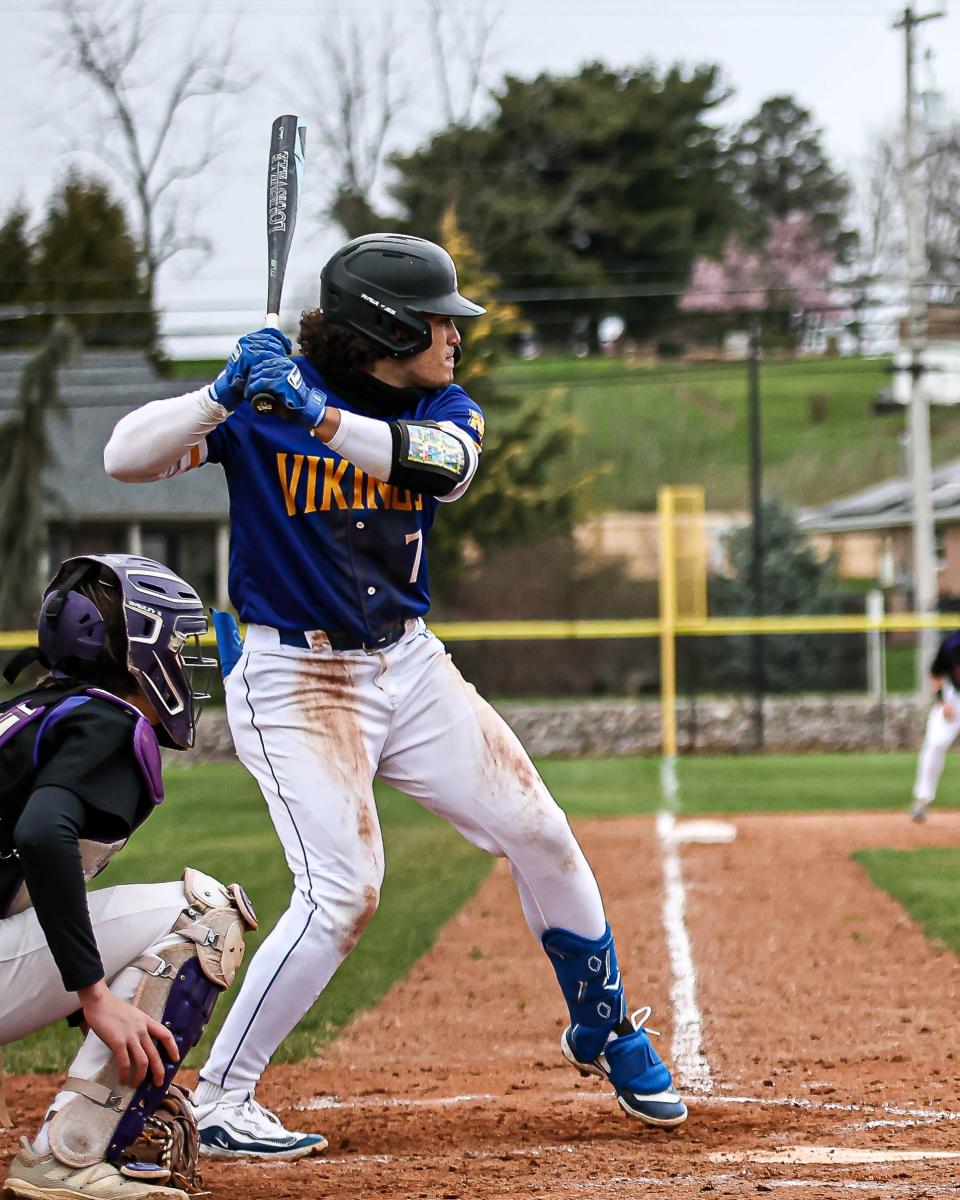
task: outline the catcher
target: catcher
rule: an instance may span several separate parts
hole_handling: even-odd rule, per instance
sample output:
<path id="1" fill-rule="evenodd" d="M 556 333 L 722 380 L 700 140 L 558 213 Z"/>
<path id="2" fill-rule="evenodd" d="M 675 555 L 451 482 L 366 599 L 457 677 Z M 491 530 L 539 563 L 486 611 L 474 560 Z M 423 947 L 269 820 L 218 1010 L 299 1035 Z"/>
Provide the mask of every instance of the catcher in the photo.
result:
<path id="1" fill-rule="evenodd" d="M 38 623 L 39 647 L 18 654 L 3 672 L 11 683 L 30 661 L 39 661 L 49 672 L 39 685 L 0 706 L 0 1046 L 64 1018 L 83 1026 L 87 1035 L 33 1142 L 23 1137 L 5 1183 L 4 1197 L 61 1200 L 180 1200 L 197 1187 L 198 1134 L 186 1096 L 171 1083 L 180 1062 L 202 1033 L 219 993 L 230 984 L 242 959 L 245 929 L 257 925 L 244 891 L 187 868 L 182 882 L 112 887 L 86 894 L 86 886 L 163 798 L 159 745 L 185 750 L 194 744 L 198 699 L 191 675 L 217 665 L 200 656 L 197 640 L 208 624 L 195 590 L 162 564 L 138 556 L 106 554 L 67 559 L 45 590 Z"/>

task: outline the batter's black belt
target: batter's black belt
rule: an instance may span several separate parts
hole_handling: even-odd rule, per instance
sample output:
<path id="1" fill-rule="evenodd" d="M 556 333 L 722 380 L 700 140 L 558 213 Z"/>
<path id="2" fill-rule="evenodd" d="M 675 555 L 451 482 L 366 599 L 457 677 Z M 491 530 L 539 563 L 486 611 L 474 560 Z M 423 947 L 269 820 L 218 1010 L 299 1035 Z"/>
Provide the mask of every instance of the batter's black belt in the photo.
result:
<path id="1" fill-rule="evenodd" d="M 376 630 L 371 640 L 363 640 L 354 633 L 336 630 L 326 630 L 308 631 L 284 629 L 278 629 L 280 644 L 305 649 L 311 649 L 310 634 L 321 634 L 327 639 L 333 651 L 361 651 L 371 653 L 388 648 L 398 642 L 406 631 L 407 617 L 398 619 Z"/>

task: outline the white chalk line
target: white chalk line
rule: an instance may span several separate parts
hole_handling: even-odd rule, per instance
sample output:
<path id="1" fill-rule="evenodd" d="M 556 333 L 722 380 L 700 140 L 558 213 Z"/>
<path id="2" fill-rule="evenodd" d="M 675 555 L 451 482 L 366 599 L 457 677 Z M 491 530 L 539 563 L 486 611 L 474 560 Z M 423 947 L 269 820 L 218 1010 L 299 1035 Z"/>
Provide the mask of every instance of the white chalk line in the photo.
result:
<path id="1" fill-rule="evenodd" d="M 672 812 L 663 810 L 657 814 L 656 826 L 661 845 L 664 886 L 663 921 L 672 976 L 670 995 L 673 1019 L 672 1062 L 675 1078 L 681 1090 L 708 1094 L 714 1089 L 709 1062 L 702 1050 L 703 1037 L 702 1018 L 696 999 L 696 972 L 685 922 L 685 891 L 678 851 L 672 837 L 676 819 Z"/>
<path id="2" fill-rule="evenodd" d="M 960 1111 L 907 1107 L 894 1104 L 873 1105 L 812 1100 L 804 1098 L 738 1096 L 714 1094 L 689 1097 L 688 1104 L 693 1107 L 749 1106 L 798 1109 L 803 1111 L 844 1113 L 868 1116 L 883 1114 L 882 1118 L 854 1126 L 867 1128 L 901 1124 L 885 1118 L 910 1118 L 902 1124 L 960 1121 Z M 299 1111 L 399 1108 L 408 1109 L 425 1109 L 493 1103 L 501 1104 L 532 1093 L 482 1093 L 437 1097 L 391 1097 L 378 1094 L 342 1099 L 334 1094 L 313 1097 L 294 1106 Z M 598 1088 L 587 1091 L 573 1090 L 534 1095 L 537 1099 L 555 1103 L 572 1102 L 597 1102 L 610 1103 L 613 1099 L 612 1092 Z"/>

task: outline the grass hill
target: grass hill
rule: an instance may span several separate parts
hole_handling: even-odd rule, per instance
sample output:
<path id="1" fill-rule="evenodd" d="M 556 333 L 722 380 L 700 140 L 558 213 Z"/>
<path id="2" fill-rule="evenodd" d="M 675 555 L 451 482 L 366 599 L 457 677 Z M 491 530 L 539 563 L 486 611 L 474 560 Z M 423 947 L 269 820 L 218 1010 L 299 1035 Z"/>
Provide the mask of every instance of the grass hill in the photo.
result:
<path id="1" fill-rule="evenodd" d="M 576 471 L 607 465 L 584 499 L 590 510 L 655 508 L 657 486 L 668 483 L 700 483 L 705 486 L 708 508 L 746 508 L 748 491 L 748 433 L 746 364 L 636 366 L 612 359 L 551 359 L 510 363 L 498 373 L 503 385 L 517 391 L 545 389 L 558 411 L 575 413 L 584 426 L 570 468 Z M 905 413 L 873 414 L 871 406 L 875 394 L 890 381 L 885 362 L 877 359 L 820 359 L 764 364 L 760 373 L 764 488 L 791 504 L 813 504 L 853 491 L 901 471 Z M 960 411 L 941 409 L 933 412 L 932 432 L 935 463 L 960 456 Z"/>

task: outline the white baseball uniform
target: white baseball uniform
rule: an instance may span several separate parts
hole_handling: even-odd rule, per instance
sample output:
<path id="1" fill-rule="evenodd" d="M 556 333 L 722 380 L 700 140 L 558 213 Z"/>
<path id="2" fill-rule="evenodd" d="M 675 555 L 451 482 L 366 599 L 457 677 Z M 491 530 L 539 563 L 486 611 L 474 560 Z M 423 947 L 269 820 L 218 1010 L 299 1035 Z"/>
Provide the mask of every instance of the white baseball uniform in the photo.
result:
<path id="1" fill-rule="evenodd" d="M 927 806 L 934 801 L 944 767 L 947 752 L 960 732 L 960 691 L 950 682 L 945 679 L 941 687 L 943 703 L 937 703 L 932 707 L 927 720 L 924 739 L 919 756 L 913 795 L 915 800 Z M 953 716 L 948 719 L 944 712 L 944 703 L 951 705 Z"/>
<path id="2" fill-rule="evenodd" d="M 290 906 L 258 950 L 201 1076 L 227 1091 L 251 1092 L 276 1048 L 314 1002 L 377 908 L 384 867 L 382 841 L 371 787 L 375 775 L 393 784 L 454 824 L 473 844 L 508 859 L 528 925 L 537 939 L 549 927 L 565 928 L 587 939 L 601 939 L 607 926 L 598 884 L 561 810 L 510 728 L 459 674 L 440 641 L 423 626 L 429 599 L 424 545 L 440 503 L 462 496 L 477 464 L 483 433 L 483 414 L 459 387 L 453 386 L 406 402 L 402 416 L 419 424 L 409 442 L 434 464 L 461 452 L 466 468 L 461 484 L 446 496 L 413 493 L 370 474 L 349 460 L 347 445 L 335 450 L 289 423 L 256 415 L 246 403 L 230 415 L 204 391 L 146 405 L 120 421 L 104 453 L 108 470 L 126 481 L 148 481 L 214 461 L 224 466 L 231 498 L 231 597 L 248 627 L 243 655 L 226 680 L 227 711 L 238 754 L 262 789 L 295 882 Z M 350 414 L 359 409 L 322 382 L 307 359 L 296 362 L 310 386 L 324 385 L 332 404 Z M 372 426 L 360 413 L 355 425 Z"/>

